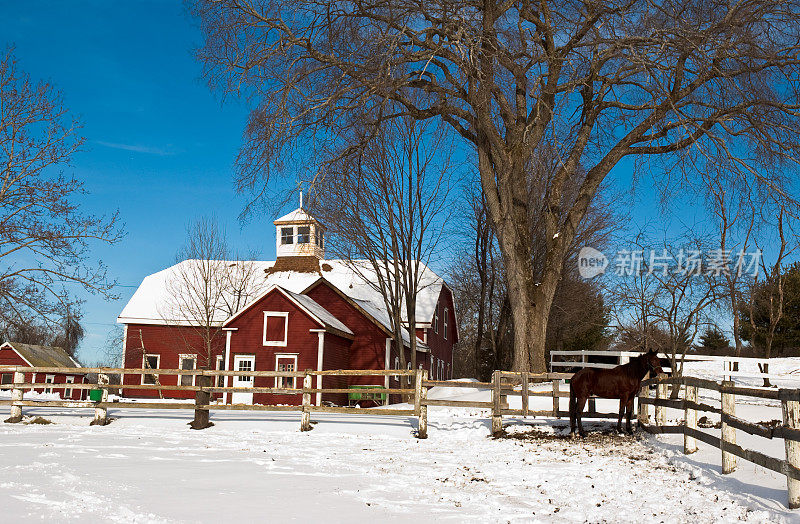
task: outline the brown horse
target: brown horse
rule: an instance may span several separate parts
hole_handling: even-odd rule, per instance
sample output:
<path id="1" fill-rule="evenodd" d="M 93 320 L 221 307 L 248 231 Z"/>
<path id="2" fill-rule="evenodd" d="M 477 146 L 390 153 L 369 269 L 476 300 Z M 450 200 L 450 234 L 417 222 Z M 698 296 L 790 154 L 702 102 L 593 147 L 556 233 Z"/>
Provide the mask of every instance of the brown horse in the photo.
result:
<path id="1" fill-rule="evenodd" d="M 570 382 L 570 401 L 569 406 L 570 414 L 571 436 L 575 437 L 576 423 L 581 437 L 585 437 L 586 434 L 582 427 L 581 414 L 587 399 L 593 395 L 603 398 L 620 398 L 619 416 L 617 426 L 617 431 L 622 432 L 621 424 L 623 413 L 626 409 L 626 432 L 632 434 L 631 419 L 635 397 L 640 389 L 641 382 L 648 371 L 656 375 L 662 373 L 660 362 L 656 352 L 651 351 L 631 359 L 628 363 L 609 369 L 602 369 L 584 368 L 574 374 Z"/>

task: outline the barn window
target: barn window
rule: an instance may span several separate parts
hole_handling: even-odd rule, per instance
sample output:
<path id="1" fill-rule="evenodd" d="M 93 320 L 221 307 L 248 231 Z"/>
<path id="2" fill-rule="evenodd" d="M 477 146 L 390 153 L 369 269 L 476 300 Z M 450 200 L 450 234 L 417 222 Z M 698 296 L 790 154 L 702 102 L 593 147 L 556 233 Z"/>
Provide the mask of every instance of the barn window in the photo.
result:
<path id="1" fill-rule="evenodd" d="M 446 340 L 448 337 L 448 324 L 449 310 L 448 308 L 444 308 L 443 321 L 443 338 Z"/>
<path id="2" fill-rule="evenodd" d="M 311 243 L 310 232 L 310 226 L 298 226 L 297 243 L 300 244 L 306 244 Z"/>
<path id="3" fill-rule="evenodd" d="M 288 312 L 275 312 L 265 311 L 263 338 L 263 345 L 268 346 L 287 346 L 288 322 Z"/>
<path id="4" fill-rule="evenodd" d="M 293 227 L 282 227 L 281 230 L 281 245 L 288 244 L 293 244 L 294 240 L 294 231 Z"/>
<path id="5" fill-rule="evenodd" d="M 9 373 L 3 373 L 1 377 L 0 378 L 0 384 L 5 385 L 12 384 L 13 382 L 13 374 Z M 1 388 L 4 389 L 11 389 L 9 388 Z"/>
<path id="6" fill-rule="evenodd" d="M 433 329 L 435 333 L 439 333 L 438 332 L 439 312 L 438 314 L 439 307 L 438 302 L 435 307 L 433 321 Z"/>
<path id="7" fill-rule="evenodd" d="M 323 247 L 323 233 L 317 229 L 315 237 L 316 237 L 316 242 L 317 246 L 322 247 Z"/>
<path id="8" fill-rule="evenodd" d="M 196 362 L 197 358 L 196 355 L 182 354 L 179 356 L 180 370 L 194 370 L 196 367 Z M 178 381 L 179 385 L 184 386 L 193 386 L 195 383 L 195 375 L 180 375 Z"/>
<path id="9" fill-rule="evenodd" d="M 280 354 L 276 354 L 276 366 L 275 370 L 281 372 L 295 372 L 297 369 L 297 354 Z M 276 377 L 275 384 L 275 388 L 294 389 L 295 387 L 295 383 L 296 377 Z"/>
<path id="10" fill-rule="evenodd" d="M 72 388 L 66 388 L 65 387 L 63 399 L 72 399 L 72 395 L 73 391 Z M 72 384 L 76 381 L 74 376 L 67 376 L 65 380 L 66 385 L 67 384 Z"/>
<path id="11" fill-rule="evenodd" d="M 55 376 L 53 375 L 46 375 L 45 379 L 45 383 L 48 384 L 53 384 L 54 382 Z M 44 393 L 52 393 L 54 389 L 50 388 L 45 388 Z"/>
<path id="12" fill-rule="evenodd" d="M 224 359 L 222 355 L 216 355 L 216 370 L 224 370 Z M 221 375 L 217 377 L 217 387 L 224 387 L 224 381 L 225 377 Z"/>
<path id="13" fill-rule="evenodd" d="M 147 369 L 158 369 L 160 362 L 160 355 L 156 355 L 148 354 L 149 355 L 144 355 L 143 359 L 142 368 Z M 142 385 L 149 385 L 156 384 L 158 375 L 154 374 L 142 374 Z"/>

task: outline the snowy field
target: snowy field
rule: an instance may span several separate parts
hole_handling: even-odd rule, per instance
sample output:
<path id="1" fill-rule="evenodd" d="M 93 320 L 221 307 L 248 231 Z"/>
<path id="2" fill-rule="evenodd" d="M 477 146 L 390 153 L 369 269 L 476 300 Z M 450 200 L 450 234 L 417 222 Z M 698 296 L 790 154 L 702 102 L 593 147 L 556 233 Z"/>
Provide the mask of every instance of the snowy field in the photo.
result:
<path id="1" fill-rule="evenodd" d="M 741 460 L 738 472 L 724 478 L 719 472 L 719 450 L 700 444 L 701 451 L 689 457 L 683 456 L 680 437 L 625 437 L 595 432 L 583 442 L 565 439 L 567 420 L 507 419 L 509 438 L 491 439 L 485 412 L 430 407 L 428 440 L 415 440 L 416 418 L 367 415 L 314 414 L 314 430 L 299 433 L 299 413 L 218 412 L 211 415 L 217 426 L 201 432 L 186 427 L 192 413 L 161 410 L 109 410 L 115 420 L 107 427 L 89 427 L 90 410 L 63 410 L 55 408 L 26 408 L 25 415 L 46 417 L 53 424 L 0 424 L 0 520 L 11 522 L 45 520 L 59 522 L 207 522 L 216 521 L 415 522 L 432 519 L 455 522 L 800 522 L 800 513 L 785 510 L 785 478 Z M 487 399 L 490 392 L 475 389 L 433 388 L 430 397 Z M 760 419 L 775 416 L 775 406 L 755 405 L 741 408 L 742 417 Z M 615 411 L 615 402 L 597 401 L 601 410 Z M 608 423 L 589 424 L 588 429 L 608 429 Z M 539 397 L 543 410 L 552 400 Z M 9 407 L 1 407 L 0 416 L 7 417 Z M 740 432 L 740 443 L 749 443 Z"/>

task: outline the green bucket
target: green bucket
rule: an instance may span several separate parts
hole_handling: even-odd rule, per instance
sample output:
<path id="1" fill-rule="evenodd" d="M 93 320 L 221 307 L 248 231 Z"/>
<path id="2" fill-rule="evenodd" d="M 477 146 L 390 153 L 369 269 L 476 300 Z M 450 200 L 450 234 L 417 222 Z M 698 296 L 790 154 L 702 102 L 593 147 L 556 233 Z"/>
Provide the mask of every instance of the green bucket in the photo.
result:
<path id="1" fill-rule="evenodd" d="M 100 402 L 102 399 L 103 390 L 101 389 L 91 389 L 89 392 L 89 399 L 92 401 L 96 402 Z"/>

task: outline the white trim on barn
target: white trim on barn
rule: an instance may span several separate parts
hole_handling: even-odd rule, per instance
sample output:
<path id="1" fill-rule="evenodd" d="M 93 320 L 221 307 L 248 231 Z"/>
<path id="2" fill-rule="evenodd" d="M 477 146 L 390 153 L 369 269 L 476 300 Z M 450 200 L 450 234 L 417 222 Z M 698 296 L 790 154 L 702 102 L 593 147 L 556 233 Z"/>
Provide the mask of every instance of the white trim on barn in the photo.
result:
<path id="1" fill-rule="evenodd" d="M 289 314 L 288 312 L 270 311 L 264 311 L 263 340 L 263 346 L 286 347 L 288 343 L 288 318 Z M 269 318 L 283 318 L 284 333 L 282 341 L 271 340 L 267 340 L 267 327 Z"/>
<path id="2" fill-rule="evenodd" d="M 298 353 L 275 353 L 275 371 L 282 371 L 278 369 L 280 359 L 289 359 L 293 360 L 293 369 L 285 371 L 297 372 Z M 279 377 L 275 377 L 274 387 L 277 388 L 294 389 L 296 386 L 296 377 Z M 287 388 L 285 381 L 291 380 L 291 388 Z"/>

